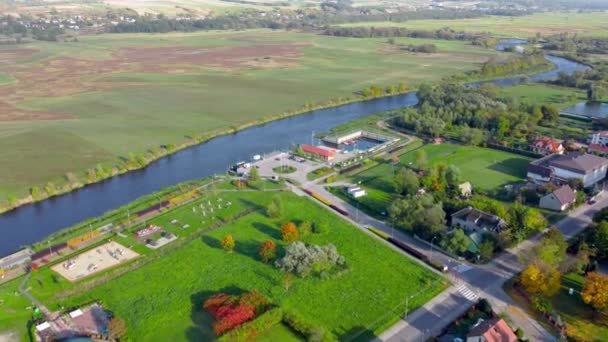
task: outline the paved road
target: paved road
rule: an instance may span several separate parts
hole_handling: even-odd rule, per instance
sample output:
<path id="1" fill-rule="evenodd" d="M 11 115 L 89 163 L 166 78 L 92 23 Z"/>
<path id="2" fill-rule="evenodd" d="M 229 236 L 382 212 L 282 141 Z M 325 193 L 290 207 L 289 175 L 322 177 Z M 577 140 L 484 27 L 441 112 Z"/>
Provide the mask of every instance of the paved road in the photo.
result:
<path id="1" fill-rule="evenodd" d="M 348 211 L 350 216 L 361 226 L 370 225 L 407 243 L 433 259 L 443 263 L 449 267 L 448 276 L 453 283 L 451 287 L 382 334 L 379 339 L 383 341 L 426 341 L 429 337 L 438 335 L 448 324 L 467 310 L 480 297 L 487 298 L 498 313 L 506 313 L 510 318 L 514 326 L 522 328 L 530 341 L 554 341 L 555 337 L 520 309 L 502 289 L 503 283 L 524 269 L 517 256 L 532 249 L 540 238 L 540 234 L 504 252 L 487 265 L 474 265 L 451 257 L 431 248 L 429 244 L 415 239 L 391 227 L 384 222 L 369 216 L 327 191 L 322 185 L 307 183 L 307 187 Z M 591 221 L 594 214 L 602 208 L 608 206 L 608 196 L 604 196 L 593 205 L 584 205 L 570 212 L 569 216 L 554 225 L 564 234 L 565 238 L 570 238 L 582 231 Z"/>

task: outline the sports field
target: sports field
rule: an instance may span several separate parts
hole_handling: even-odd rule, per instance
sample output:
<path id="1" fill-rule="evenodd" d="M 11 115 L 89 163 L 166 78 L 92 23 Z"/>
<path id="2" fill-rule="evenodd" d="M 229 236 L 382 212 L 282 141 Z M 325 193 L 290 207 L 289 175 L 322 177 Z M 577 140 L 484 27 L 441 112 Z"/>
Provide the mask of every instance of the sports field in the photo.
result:
<path id="1" fill-rule="evenodd" d="M 471 182 L 475 191 L 492 191 L 507 183 L 519 181 L 525 178 L 527 164 L 531 159 L 523 156 L 487 148 L 471 146 L 464 146 L 447 143 L 437 145 L 429 144 L 419 148 L 426 152 L 429 166 L 441 163 L 453 164 L 461 170 L 462 180 Z M 409 152 L 401 155 L 399 165 L 393 166 L 387 162 L 352 176 L 348 180 L 358 184 L 368 192 L 368 195 L 357 200 L 361 208 L 376 216 L 381 216 L 395 198 L 393 175 L 399 168 L 404 167 L 414 160 L 414 152 Z M 354 201 L 348 196 L 340 196 L 345 200 Z"/>
<path id="2" fill-rule="evenodd" d="M 553 12 L 537 13 L 532 15 L 515 17 L 501 16 L 492 16 L 470 19 L 440 20 L 413 20 L 402 22 L 373 22 L 344 24 L 344 26 L 369 26 L 380 27 L 384 26 L 397 27 L 405 27 L 411 29 L 417 29 L 434 30 L 448 27 L 452 29 L 473 32 L 489 32 L 494 34 L 515 37 L 532 37 L 538 33 L 549 35 L 564 32 L 587 36 L 608 36 L 608 12 L 597 12 Z"/>
<path id="3" fill-rule="evenodd" d="M 63 183 L 67 171 L 83 178 L 85 170 L 101 163 L 112 166 L 131 153 L 143 153 L 162 144 L 174 144 L 186 141 L 188 136 L 237 126 L 300 108 L 307 103 L 322 102 L 339 97 L 355 97 L 356 92 L 372 85 L 395 85 L 403 80 L 409 85 L 438 80 L 447 75 L 474 69 L 498 52 L 474 47 L 465 42 L 398 39 L 398 43 L 436 43 L 439 53 L 428 55 L 405 52 L 386 43 L 386 39 L 362 39 L 331 37 L 292 32 L 255 30 L 239 32 L 210 32 L 155 34 L 124 34 L 84 36 L 76 43 L 49 43 L 39 42 L 12 47 L 0 47 L 0 72 L 1 80 L 16 79 L 0 87 L 0 157 L 3 163 L 0 173 L 0 201 L 11 195 L 22 197 L 32 185 L 43 185 L 49 181 Z"/>
<path id="4" fill-rule="evenodd" d="M 257 192 L 235 193 L 222 194 L 223 201 L 232 201 L 234 206 L 247 206 L 254 211 L 176 249 L 141 252 L 151 254 L 138 259 L 143 260 L 163 252 L 163 256 L 94 288 L 90 285 L 95 279 L 71 283 L 57 276 L 48 269 L 43 269 L 28 283 L 34 296 L 52 309 L 75 306 L 93 299 L 101 300 L 107 308 L 127 321 L 130 340 L 138 341 L 199 341 L 212 339 L 211 319 L 201 308 L 203 300 L 220 290 L 235 293 L 255 289 L 269 297 L 284 310 L 297 312 L 305 318 L 330 330 L 341 340 L 357 337 L 367 341 L 398 320 L 405 307 L 405 297 L 415 295 L 409 302 L 411 309 L 420 306 L 443 290 L 439 276 L 334 215 L 310 200 L 287 192 L 279 194 L 284 209 L 281 219 L 271 220 L 264 214 L 265 206 L 275 194 Z M 348 268 L 346 272 L 324 280 L 317 277 L 297 278 L 287 292 L 283 284 L 284 274 L 273 265 L 263 263 L 258 254 L 260 243 L 269 239 L 277 242 L 280 257 L 284 244 L 280 240 L 280 224 L 290 220 L 298 224 L 305 221 L 316 222 L 326 219 L 329 228 L 326 232 L 309 234 L 303 241 L 321 245 L 332 243 L 345 258 Z M 25 327 L 22 314 L 26 299 L 9 297 L 16 281 L 0 286 L 0 298 L 9 300 L 5 309 L 18 311 L 19 315 L 0 312 L 0 329 Z M 162 220 L 150 220 L 150 224 L 158 224 L 168 217 L 190 224 L 192 230 L 200 219 L 187 205 L 185 209 L 167 213 Z M 236 241 L 235 253 L 229 254 L 220 248 L 220 240 L 229 233 Z M 267 334 L 281 336 L 289 335 L 289 331 L 278 327 Z M 116 238 L 123 245 L 129 246 L 127 241 Z M 132 249 L 139 250 L 146 247 L 137 245 Z M 177 234 L 186 233 L 178 227 Z"/>

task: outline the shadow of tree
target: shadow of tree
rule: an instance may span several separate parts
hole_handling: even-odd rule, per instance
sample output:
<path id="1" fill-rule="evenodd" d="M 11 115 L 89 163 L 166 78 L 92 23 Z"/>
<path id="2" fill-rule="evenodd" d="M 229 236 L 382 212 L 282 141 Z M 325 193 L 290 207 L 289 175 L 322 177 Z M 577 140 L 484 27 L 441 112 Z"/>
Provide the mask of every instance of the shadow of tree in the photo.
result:
<path id="1" fill-rule="evenodd" d="M 191 313 L 192 326 L 187 329 L 185 334 L 188 341 L 194 342 L 215 340 L 216 337 L 213 331 L 213 317 L 206 312 L 203 308 L 203 304 L 205 300 L 218 293 L 224 293 L 236 295 L 240 295 L 246 291 L 236 286 L 229 286 L 216 291 L 203 291 L 193 294 L 190 298 L 192 306 Z"/>
<path id="2" fill-rule="evenodd" d="M 357 326 L 350 329 L 343 334 L 339 336 L 338 340 L 341 341 L 371 341 L 377 338 L 374 332 L 365 327 L 361 326 Z"/>
<path id="3" fill-rule="evenodd" d="M 258 222 L 256 222 L 252 224 L 255 229 L 271 238 L 276 240 L 280 240 L 281 239 L 281 235 L 280 230 L 273 227 L 267 224 L 262 223 Z"/>

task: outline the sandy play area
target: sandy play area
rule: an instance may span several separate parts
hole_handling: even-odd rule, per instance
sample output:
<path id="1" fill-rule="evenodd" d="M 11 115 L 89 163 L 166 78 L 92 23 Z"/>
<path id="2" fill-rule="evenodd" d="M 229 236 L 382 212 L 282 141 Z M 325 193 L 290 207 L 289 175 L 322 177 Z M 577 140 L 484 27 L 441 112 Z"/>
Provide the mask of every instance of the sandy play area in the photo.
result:
<path id="1" fill-rule="evenodd" d="M 75 281 L 97 273 L 137 257 L 138 254 L 116 242 L 110 242 L 78 255 L 52 267 L 52 270 L 58 273 L 70 281 Z"/>

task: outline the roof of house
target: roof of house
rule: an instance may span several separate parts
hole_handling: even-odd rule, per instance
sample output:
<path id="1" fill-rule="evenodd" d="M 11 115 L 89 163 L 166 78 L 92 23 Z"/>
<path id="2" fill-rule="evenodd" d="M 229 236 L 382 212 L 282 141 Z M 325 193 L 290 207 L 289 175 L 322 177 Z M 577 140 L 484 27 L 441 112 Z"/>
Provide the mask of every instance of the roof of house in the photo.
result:
<path id="1" fill-rule="evenodd" d="M 586 153 L 578 152 L 572 152 L 555 158 L 549 161 L 551 167 L 565 169 L 577 173 L 587 174 L 601 167 L 608 165 L 608 159 Z"/>
<path id="2" fill-rule="evenodd" d="M 532 143 L 533 147 L 534 147 L 548 151 L 554 153 L 558 152 L 563 149 L 563 147 L 561 141 L 552 139 L 547 137 L 541 137 L 539 138 L 538 138 Z"/>
<path id="3" fill-rule="evenodd" d="M 563 186 L 557 189 L 553 192 L 546 196 L 553 195 L 554 195 L 557 200 L 563 205 L 572 203 L 576 201 L 576 194 L 572 188 L 568 185 L 563 185 Z"/>
<path id="4" fill-rule="evenodd" d="M 498 216 L 487 213 L 474 208 L 469 206 L 456 212 L 452 214 L 452 219 L 456 218 L 472 223 L 478 227 L 482 229 L 491 230 L 499 230 L 507 226 L 506 222 Z"/>
<path id="5" fill-rule="evenodd" d="M 606 130 L 602 131 L 599 131 L 591 133 L 593 135 L 599 135 L 601 137 L 608 137 L 608 131 Z"/>
<path id="6" fill-rule="evenodd" d="M 305 144 L 301 145 L 301 146 L 304 152 L 310 153 L 318 155 L 325 157 L 334 157 L 336 152 L 335 149 L 319 147 Z"/>
<path id="7" fill-rule="evenodd" d="M 598 144 L 590 144 L 589 143 L 588 148 L 590 151 L 596 151 L 604 153 L 607 153 L 608 151 L 608 146 L 606 146 Z"/>
<path id="8" fill-rule="evenodd" d="M 486 342 L 516 342 L 517 338 L 513 331 L 503 319 L 499 318 L 494 319 L 486 320 L 479 323 L 470 330 L 468 337 L 475 337 L 482 336 Z"/>

